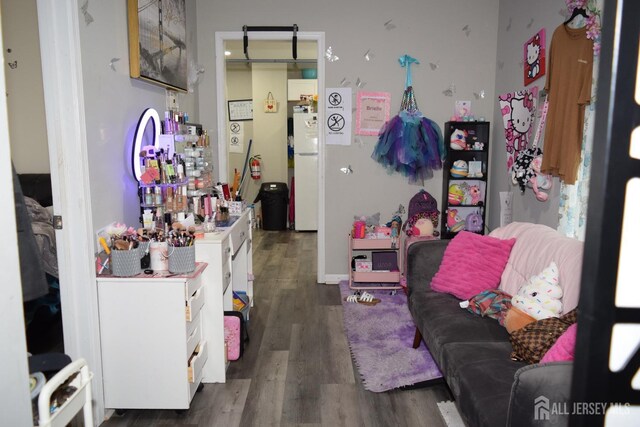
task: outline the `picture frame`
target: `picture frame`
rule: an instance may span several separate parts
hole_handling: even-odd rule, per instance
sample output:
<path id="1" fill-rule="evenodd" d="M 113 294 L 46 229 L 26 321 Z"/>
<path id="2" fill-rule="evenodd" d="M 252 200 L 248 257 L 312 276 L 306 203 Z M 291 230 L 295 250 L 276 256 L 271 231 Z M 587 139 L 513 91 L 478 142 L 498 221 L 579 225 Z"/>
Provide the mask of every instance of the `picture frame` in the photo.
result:
<path id="1" fill-rule="evenodd" d="M 228 111 L 229 121 L 233 122 L 238 121 L 246 121 L 253 120 L 253 99 L 242 99 L 240 100 L 228 100 Z"/>
<path id="2" fill-rule="evenodd" d="M 130 77 L 140 79 L 170 89 L 186 93 L 188 89 L 188 75 L 186 19 L 186 7 L 185 0 L 160 0 L 152 2 L 145 0 L 127 0 L 129 47 Z"/>
<path id="3" fill-rule="evenodd" d="M 541 30 L 523 44 L 524 64 L 524 85 L 527 86 L 546 74 L 546 31 L 543 27 Z"/>
<path id="4" fill-rule="evenodd" d="M 389 119 L 390 115 L 391 94 L 387 92 L 367 92 L 359 91 L 357 95 L 356 129 L 355 133 L 359 135 L 365 135 L 374 136 L 378 135 L 381 129 Z"/>

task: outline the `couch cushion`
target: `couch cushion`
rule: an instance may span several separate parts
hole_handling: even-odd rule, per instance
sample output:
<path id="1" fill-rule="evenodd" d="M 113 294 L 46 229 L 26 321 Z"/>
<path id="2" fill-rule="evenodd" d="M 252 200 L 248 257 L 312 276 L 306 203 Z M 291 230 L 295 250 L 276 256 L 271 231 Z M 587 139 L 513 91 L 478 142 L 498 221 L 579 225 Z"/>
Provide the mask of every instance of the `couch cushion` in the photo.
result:
<path id="1" fill-rule="evenodd" d="M 513 384 L 515 371 L 526 365 L 509 359 L 511 349 L 509 342 L 458 342 L 446 344 L 443 351 L 444 362 L 447 367 L 445 371 L 446 381 L 452 392 L 463 417 L 469 426 L 506 426 L 511 389 Z"/>
<path id="2" fill-rule="evenodd" d="M 508 335 L 505 328 L 499 325 L 497 321 L 493 319 L 480 317 L 461 308 L 457 299 L 450 295 L 436 292 L 426 288 L 421 290 L 413 290 L 409 300 L 409 307 L 417 327 L 421 332 L 426 344 L 440 367 L 444 369 L 442 356 L 443 346 L 448 343 L 469 342 L 506 342 L 509 346 Z"/>
<path id="3" fill-rule="evenodd" d="M 502 239 L 516 238 L 516 242 L 512 249 L 510 256 L 501 277 L 500 288 L 511 295 L 517 294 L 518 287 L 532 276 L 538 274 L 553 261 L 557 264 L 559 271 L 559 282 L 563 290 L 562 305 L 565 313 L 576 307 L 578 303 L 582 264 L 583 243 L 575 239 L 567 237 L 552 228 L 540 224 L 522 223 L 515 222 L 503 227 L 499 228 L 490 233 L 490 236 Z"/>
<path id="4" fill-rule="evenodd" d="M 451 240 L 446 249 L 440 266 L 431 283 L 432 290 L 449 293 L 456 296 L 460 299 L 468 299 L 482 291 L 489 289 L 496 288 L 500 282 L 502 272 L 508 259 L 515 240 L 511 239 L 504 240 L 465 231 L 461 231 Z"/>

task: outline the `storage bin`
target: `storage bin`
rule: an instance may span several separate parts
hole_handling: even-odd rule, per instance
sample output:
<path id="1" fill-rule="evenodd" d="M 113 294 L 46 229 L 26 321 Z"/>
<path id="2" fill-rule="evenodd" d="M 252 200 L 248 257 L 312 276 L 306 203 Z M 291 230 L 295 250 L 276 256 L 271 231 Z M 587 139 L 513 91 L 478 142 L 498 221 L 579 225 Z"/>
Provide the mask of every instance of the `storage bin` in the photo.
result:
<path id="1" fill-rule="evenodd" d="M 141 271 L 141 265 L 140 261 L 141 257 L 140 247 L 129 250 L 112 250 L 111 255 L 112 275 L 120 277 L 128 277 L 138 275 Z"/>
<path id="2" fill-rule="evenodd" d="M 178 247 L 172 246 L 169 247 L 168 268 L 171 273 L 178 274 L 188 273 L 195 270 L 195 246 L 188 246 Z"/>

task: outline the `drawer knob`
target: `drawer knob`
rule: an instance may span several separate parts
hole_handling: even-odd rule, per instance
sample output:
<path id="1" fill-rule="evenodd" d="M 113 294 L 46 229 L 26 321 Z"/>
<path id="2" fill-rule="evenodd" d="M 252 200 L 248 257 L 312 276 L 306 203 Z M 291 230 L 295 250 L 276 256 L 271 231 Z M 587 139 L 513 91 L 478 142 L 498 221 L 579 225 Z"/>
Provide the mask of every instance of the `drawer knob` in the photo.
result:
<path id="1" fill-rule="evenodd" d="M 225 252 L 226 252 L 227 255 L 231 253 L 231 248 L 229 247 L 227 247 Z"/>
<path id="2" fill-rule="evenodd" d="M 226 277 L 228 280 L 231 276 L 231 272 L 227 272 L 225 276 L 226 276 Z"/>
<path id="3" fill-rule="evenodd" d="M 243 230 L 240 234 L 240 238 L 243 239 L 244 239 L 245 235 L 245 233 Z"/>

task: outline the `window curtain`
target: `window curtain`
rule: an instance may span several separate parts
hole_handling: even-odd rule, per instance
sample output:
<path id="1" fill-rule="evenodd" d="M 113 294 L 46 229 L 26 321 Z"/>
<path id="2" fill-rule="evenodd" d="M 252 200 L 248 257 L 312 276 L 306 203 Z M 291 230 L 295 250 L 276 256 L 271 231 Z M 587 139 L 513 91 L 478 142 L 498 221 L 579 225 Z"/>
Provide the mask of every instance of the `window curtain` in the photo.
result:
<path id="1" fill-rule="evenodd" d="M 585 115 L 582 144 L 581 163 L 578 170 L 576 183 L 572 185 L 567 185 L 561 182 L 558 230 L 568 236 L 584 241 L 585 235 L 587 208 L 589 195 L 590 173 L 594 132 L 597 85 L 597 76 L 600 59 L 598 51 L 595 51 L 593 65 L 592 96 L 590 104 L 585 109 Z M 601 11 L 602 0 L 589 2 L 590 9 Z M 585 25 L 584 21 L 576 20 L 576 28 Z"/>

